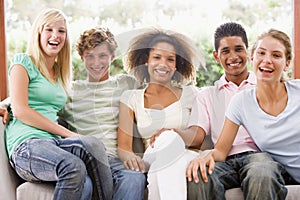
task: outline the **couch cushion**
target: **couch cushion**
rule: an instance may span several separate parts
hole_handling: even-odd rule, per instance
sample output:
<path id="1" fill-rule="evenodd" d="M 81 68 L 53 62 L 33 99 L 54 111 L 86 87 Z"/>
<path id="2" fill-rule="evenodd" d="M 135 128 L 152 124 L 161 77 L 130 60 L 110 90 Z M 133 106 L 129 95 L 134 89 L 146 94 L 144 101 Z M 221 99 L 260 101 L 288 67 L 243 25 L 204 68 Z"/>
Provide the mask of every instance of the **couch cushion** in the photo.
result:
<path id="1" fill-rule="evenodd" d="M 286 198 L 286 200 L 299 200 L 300 198 L 300 185 L 288 185 L 286 186 L 288 190 L 288 194 Z M 241 189 L 239 188 L 235 188 L 227 190 L 225 196 L 226 196 L 226 200 L 242 200 L 243 198 L 243 194 Z"/>
<path id="2" fill-rule="evenodd" d="M 51 200 L 53 199 L 54 185 L 52 184 L 48 184 L 44 183 L 42 184 L 36 183 L 32 183 L 26 182 L 22 184 L 17 188 L 17 200 Z"/>

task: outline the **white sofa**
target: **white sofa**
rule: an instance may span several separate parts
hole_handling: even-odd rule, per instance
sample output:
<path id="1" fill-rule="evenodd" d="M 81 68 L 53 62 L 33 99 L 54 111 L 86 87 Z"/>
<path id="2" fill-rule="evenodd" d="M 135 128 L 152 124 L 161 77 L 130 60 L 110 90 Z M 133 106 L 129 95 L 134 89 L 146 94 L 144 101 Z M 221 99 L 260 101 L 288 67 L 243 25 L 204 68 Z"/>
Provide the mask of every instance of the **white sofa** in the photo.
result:
<path id="1" fill-rule="evenodd" d="M 27 182 L 23 182 L 16 174 L 11 167 L 9 163 L 5 147 L 4 138 L 4 126 L 2 123 L 2 118 L 0 117 L 1 122 L 0 123 L 0 138 L 1 136 L 0 143 L 0 176 L 0 200 L 49 200 L 53 199 L 53 195 L 54 187 L 52 184 L 36 184 Z M 300 200 L 300 185 L 287 185 L 288 191 L 288 195 L 287 200 Z M 231 190 L 226 191 L 226 199 L 231 200 L 243 200 L 242 192 L 239 188 L 229 189 Z M 209 139 L 206 139 L 206 143 L 201 148 L 210 148 Z"/>

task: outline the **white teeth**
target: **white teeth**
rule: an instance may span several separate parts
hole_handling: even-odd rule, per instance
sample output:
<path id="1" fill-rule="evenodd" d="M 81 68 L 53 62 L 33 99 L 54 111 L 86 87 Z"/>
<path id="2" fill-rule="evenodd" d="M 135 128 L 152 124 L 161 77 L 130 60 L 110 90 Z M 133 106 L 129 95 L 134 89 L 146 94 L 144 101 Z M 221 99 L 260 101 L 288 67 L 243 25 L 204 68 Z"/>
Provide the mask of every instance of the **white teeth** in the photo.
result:
<path id="1" fill-rule="evenodd" d="M 232 66 L 234 67 L 239 65 L 241 63 L 232 63 L 227 65 Z"/>
<path id="2" fill-rule="evenodd" d="M 266 68 L 261 67 L 260 69 L 264 71 L 271 72 L 274 70 Z"/>
<path id="3" fill-rule="evenodd" d="M 92 70 L 100 72 L 103 68 L 92 68 Z"/>
<path id="4" fill-rule="evenodd" d="M 49 44 L 54 45 L 58 45 L 60 43 L 53 41 L 49 41 Z"/>
<path id="5" fill-rule="evenodd" d="M 156 69 L 155 71 L 161 74 L 167 74 L 169 71 L 162 70 Z"/>

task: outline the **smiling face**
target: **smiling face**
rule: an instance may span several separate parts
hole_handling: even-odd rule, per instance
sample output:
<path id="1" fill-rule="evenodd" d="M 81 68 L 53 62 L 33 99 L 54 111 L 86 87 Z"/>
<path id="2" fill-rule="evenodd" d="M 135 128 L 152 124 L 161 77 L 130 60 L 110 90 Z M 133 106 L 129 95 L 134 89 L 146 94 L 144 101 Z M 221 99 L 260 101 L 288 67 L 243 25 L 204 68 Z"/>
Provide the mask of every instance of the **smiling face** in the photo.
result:
<path id="1" fill-rule="evenodd" d="M 155 44 L 150 51 L 148 61 L 148 72 L 150 76 L 150 82 L 153 82 L 163 84 L 168 84 L 170 83 L 176 69 L 176 53 L 173 45 L 170 44 L 165 42 L 160 42 L 156 44 Z"/>
<path id="2" fill-rule="evenodd" d="M 91 82 L 97 82 L 107 80 L 109 77 L 110 66 L 111 62 L 114 58 L 114 56 L 110 51 L 106 43 L 103 43 L 90 50 L 85 50 L 83 53 L 82 60 L 84 63 L 88 73 L 88 81 Z"/>
<path id="3" fill-rule="evenodd" d="M 252 57 L 251 58 L 253 66 L 253 69 L 257 77 L 257 80 L 264 81 L 280 81 L 282 74 L 282 72 L 287 70 L 290 63 L 290 62 L 291 61 L 286 59 L 286 49 L 284 45 L 277 39 L 274 38 L 270 36 L 268 36 L 263 38 L 258 41 L 257 46 Z"/>
<path id="4" fill-rule="evenodd" d="M 229 81 L 233 81 L 231 80 L 236 79 L 240 76 L 244 77 L 243 76 L 248 74 L 247 65 L 246 67 L 247 61 L 247 53 L 246 46 L 241 37 L 237 36 L 231 36 L 227 37 L 223 37 L 219 42 L 219 46 L 218 50 L 213 52 L 214 57 L 217 62 L 221 64 L 225 72 L 226 79 Z"/>
<path id="5" fill-rule="evenodd" d="M 64 20 L 60 20 L 53 23 L 47 24 L 44 26 L 41 32 L 40 38 L 40 42 L 43 52 L 49 57 L 56 57 L 61 49 L 63 48 L 66 38 L 66 24 Z"/>

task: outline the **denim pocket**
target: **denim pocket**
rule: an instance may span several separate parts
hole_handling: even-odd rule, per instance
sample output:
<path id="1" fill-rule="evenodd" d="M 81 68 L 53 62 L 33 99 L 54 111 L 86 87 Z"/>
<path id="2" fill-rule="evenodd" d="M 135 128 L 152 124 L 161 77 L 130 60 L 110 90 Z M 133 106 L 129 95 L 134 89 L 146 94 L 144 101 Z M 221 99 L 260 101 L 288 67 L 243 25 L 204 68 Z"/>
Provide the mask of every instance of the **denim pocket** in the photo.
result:
<path id="1" fill-rule="evenodd" d="M 27 181 L 32 182 L 40 182 L 31 172 L 30 162 L 31 164 L 30 155 L 30 151 L 28 147 L 28 140 L 19 145 L 12 154 L 11 157 L 10 161 L 16 172 L 21 178 Z"/>

